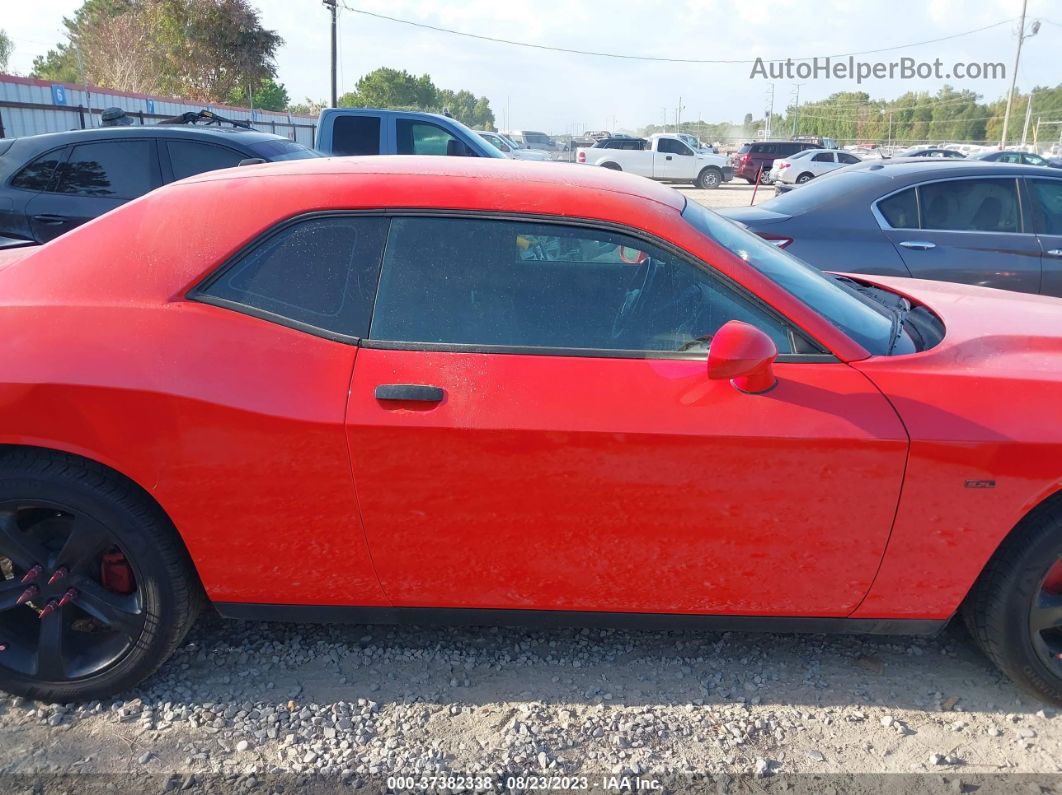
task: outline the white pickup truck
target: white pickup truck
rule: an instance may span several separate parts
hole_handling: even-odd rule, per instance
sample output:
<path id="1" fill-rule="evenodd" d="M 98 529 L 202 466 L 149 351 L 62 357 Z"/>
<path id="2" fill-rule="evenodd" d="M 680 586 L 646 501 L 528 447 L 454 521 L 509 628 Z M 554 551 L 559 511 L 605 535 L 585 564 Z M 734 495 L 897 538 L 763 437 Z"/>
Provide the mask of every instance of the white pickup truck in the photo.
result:
<path id="1" fill-rule="evenodd" d="M 578 163 L 625 171 L 661 181 L 691 182 L 699 188 L 712 189 L 733 178 L 734 170 L 725 156 L 696 151 L 674 134 L 656 134 L 649 137 L 644 149 L 609 148 L 609 139 L 600 140 L 594 147 L 577 148 L 576 159 Z"/>

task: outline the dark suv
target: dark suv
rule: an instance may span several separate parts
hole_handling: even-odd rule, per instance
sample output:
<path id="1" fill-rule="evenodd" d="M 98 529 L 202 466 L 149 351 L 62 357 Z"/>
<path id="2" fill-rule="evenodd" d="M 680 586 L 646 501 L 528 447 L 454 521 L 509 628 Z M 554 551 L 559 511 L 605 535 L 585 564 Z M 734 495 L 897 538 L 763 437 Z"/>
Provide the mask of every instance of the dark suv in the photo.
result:
<path id="1" fill-rule="evenodd" d="M 269 161 L 315 157 L 320 154 L 284 137 L 250 130 L 211 126 L 159 125 L 97 128 L 0 140 L 0 246 L 45 242 L 163 184 L 206 171 L 237 166 L 242 161 L 252 159 Z"/>
<path id="2" fill-rule="evenodd" d="M 756 142 L 743 144 L 734 157 L 735 176 L 743 178 L 751 184 L 759 178 L 762 183 L 766 183 L 774 160 L 788 157 L 806 149 L 821 148 L 821 144 L 809 140 L 797 141 L 778 140 Z"/>

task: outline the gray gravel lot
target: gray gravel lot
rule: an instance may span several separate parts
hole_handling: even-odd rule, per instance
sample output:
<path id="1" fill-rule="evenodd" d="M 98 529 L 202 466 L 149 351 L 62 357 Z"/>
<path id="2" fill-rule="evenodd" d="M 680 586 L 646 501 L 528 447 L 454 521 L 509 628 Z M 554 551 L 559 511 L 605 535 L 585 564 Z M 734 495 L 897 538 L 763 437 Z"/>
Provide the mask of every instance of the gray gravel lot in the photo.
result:
<path id="1" fill-rule="evenodd" d="M 225 622 L 209 611 L 161 672 L 123 700 L 77 706 L 51 706 L 0 696 L 0 779 L 25 784 L 52 773 L 119 774 L 101 781 L 122 791 L 188 788 L 226 792 L 270 782 L 270 776 L 322 774 L 331 785 L 350 780 L 381 789 L 387 775 L 536 773 L 606 775 L 681 776 L 691 773 L 740 776 L 745 785 L 784 782 L 777 791 L 882 791 L 881 782 L 909 794 L 928 781 L 932 792 L 1056 792 L 1062 771 L 1062 716 L 1017 692 L 981 655 L 961 627 L 953 626 L 936 638 L 903 638 L 613 631 L 284 625 Z M 741 182 L 712 191 L 682 191 L 709 206 L 748 203 L 753 189 Z M 1026 779 L 992 779 L 1000 773 L 1036 774 Z M 886 773 L 920 774 L 916 780 L 873 776 Z M 725 778 L 710 791 L 731 791 Z M 86 791 L 82 781 L 65 791 Z"/>

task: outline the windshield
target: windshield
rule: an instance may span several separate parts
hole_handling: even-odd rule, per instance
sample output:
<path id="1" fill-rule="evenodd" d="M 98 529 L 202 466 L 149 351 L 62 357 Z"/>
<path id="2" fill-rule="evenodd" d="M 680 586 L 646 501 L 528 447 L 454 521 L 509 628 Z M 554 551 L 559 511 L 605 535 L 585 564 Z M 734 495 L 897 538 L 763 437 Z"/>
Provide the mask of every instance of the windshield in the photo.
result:
<path id="1" fill-rule="evenodd" d="M 744 260 L 761 273 L 820 314 L 872 354 L 888 355 L 895 336 L 894 317 L 885 307 L 848 286 L 841 278 L 827 275 L 769 243 L 742 227 L 695 202 L 688 201 L 682 215 L 696 229 Z"/>
<path id="2" fill-rule="evenodd" d="M 446 118 L 447 122 L 463 132 L 466 136 L 468 142 L 473 142 L 478 140 L 482 140 L 476 131 L 453 118 Z M 493 145 L 482 146 L 473 150 L 476 155 L 487 157 L 493 157 L 507 160 L 507 156 Z"/>
<path id="3" fill-rule="evenodd" d="M 296 142 L 285 140 L 270 140 L 251 144 L 250 147 L 258 156 L 271 161 L 294 160 L 321 157 L 321 154 Z"/>

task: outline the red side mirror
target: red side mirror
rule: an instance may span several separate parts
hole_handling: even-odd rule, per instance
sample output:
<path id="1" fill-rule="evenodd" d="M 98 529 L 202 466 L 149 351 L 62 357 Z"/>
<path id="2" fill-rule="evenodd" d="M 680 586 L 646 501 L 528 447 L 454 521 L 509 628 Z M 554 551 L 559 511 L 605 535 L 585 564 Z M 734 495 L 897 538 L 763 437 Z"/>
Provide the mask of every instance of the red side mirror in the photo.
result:
<path id="1" fill-rule="evenodd" d="M 771 390 L 777 382 L 772 365 L 778 354 L 774 341 L 765 333 L 752 325 L 732 319 L 716 332 L 711 341 L 707 362 L 708 378 L 713 379 L 729 379 L 735 388 L 747 393 L 760 394 Z"/>

